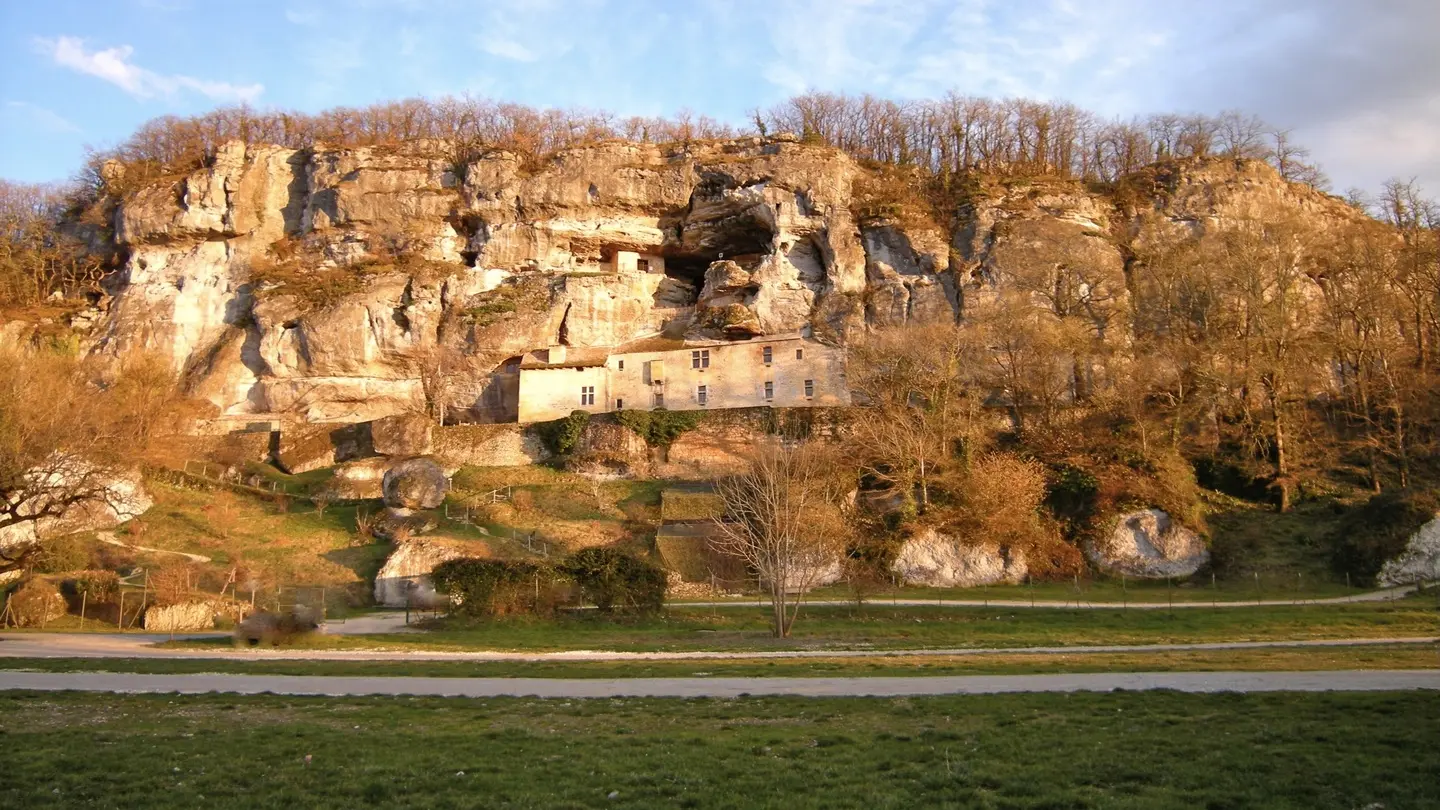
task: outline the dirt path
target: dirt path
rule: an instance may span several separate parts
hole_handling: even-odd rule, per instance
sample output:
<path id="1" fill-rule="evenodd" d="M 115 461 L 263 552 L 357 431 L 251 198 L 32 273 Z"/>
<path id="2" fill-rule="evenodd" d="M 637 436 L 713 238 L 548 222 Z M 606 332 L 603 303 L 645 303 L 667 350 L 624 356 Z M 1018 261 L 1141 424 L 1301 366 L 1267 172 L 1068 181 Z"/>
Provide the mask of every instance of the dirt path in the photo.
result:
<path id="1" fill-rule="evenodd" d="M 1426 637 L 1173 644 L 883 650 L 864 649 L 653 652 L 632 652 L 581 650 L 546 652 L 386 650 L 240 649 L 222 647 L 211 649 L 165 648 L 151 646 L 169 639 L 169 635 L 145 634 L 100 634 L 0 633 L 0 662 L 5 658 L 118 658 L 232 660 L 418 661 L 531 662 L 582 661 L 678 661 L 843 658 L 920 658 L 1027 654 L 1062 654 L 1066 655 L 1237 650 L 1267 648 L 1311 648 L 1440 643 L 1440 638 Z M 221 637 L 213 633 L 179 636 L 175 638 Z"/>
<path id="2" fill-rule="evenodd" d="M 132 550 L 152 553 L 182 556 L 193 562 L 202 563 L 208 563 L 212 561 L 210 557 L 203 555 L 178 551 L 148 547 L 126 543 L 118 539 L 113 532 L 98 532 L 96 536 L 103 543 Z"/>
<path id="3" fill-rule="evenodd" d="M 531 696 L 554 698 L 663 697 L 738 697 L 752 695 L 787 695 L 821 697 L 897 696 L 1169 689 L 1186 692 L 1440 690 L 1440 670 L 1380 671 L 1045 674 L 1041 675 L 842 678 L 692 678 L 584 679 L 361 677 L 193 674 L 161 675 L 109 673 L 66 673 L 0 672 L 0 690 L 76 690 L 98 692 L 219 693 L 343 696 L 377 695 L 490 697 Z"/>

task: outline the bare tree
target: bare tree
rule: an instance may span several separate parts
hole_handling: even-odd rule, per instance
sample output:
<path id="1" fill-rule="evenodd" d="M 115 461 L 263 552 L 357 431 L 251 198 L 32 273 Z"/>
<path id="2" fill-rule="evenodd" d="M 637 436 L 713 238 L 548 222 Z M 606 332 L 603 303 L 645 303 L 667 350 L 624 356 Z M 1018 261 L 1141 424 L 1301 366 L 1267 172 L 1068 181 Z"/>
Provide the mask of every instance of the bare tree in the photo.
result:
<path id="1" fill-rule="evenodd" d="M 830 571 L 837 571 L 850 533 L 845 501 L 854 483 L 845 479 L 842 465 L 836 464 L 831 451 L 816 444 L 804 443 L 760 451 L 751 458 L 748 470 L 719 482 L 718 489 L 723 505 L 723 516 L 718 520 L 717 550 L 741 560 L 754 572 L 769 595 L 772 608 L 772 631 L 776 638 L 788 638 L 806 592 Z"/>
<path id="2" fill-rule="evenodd" d="M 856 400 L 867 406 L 857 412 L 847 438 L 855 452 L 854 459 L 869 476 L 916 500 L 921 513 L 930 505 L 931 482 L 954 458 L 957 440 L 960 444 L 962 464 L 973 452 L 980 434 L 981 393 L 968 391 L 962 371 L 979 363 L 982 353 L 973 332 L 950 325 L 904 327 L 876 332 L 850 349 L 847 377 Z"/>
<path id="3" fill-rule="evenodd" d="M 0 545 L 0 571 L 24 567 L 42 550 L 49 533 L 66 517 L 91 508 L 107 508 L 122 514 L 127 505 L 127 487 L 119 483 L 145 454 L 159 403 L 117 384 L 104 385 L 100 369 L 59 353 L 6 349 L 0 352 L 0 531 L 12 541 Z"/>

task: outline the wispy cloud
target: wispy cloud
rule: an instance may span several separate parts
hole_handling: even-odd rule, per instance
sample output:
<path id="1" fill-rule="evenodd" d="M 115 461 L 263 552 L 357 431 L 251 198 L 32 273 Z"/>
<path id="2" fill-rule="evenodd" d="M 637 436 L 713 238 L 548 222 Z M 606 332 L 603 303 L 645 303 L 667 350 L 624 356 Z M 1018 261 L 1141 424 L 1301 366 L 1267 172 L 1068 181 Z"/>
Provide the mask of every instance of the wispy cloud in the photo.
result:
<path id="1" fill-rule="evenodd" d="M 63 67 L 104 80 L 141 99 L 173 96 L 183 91 L 198 93 L 214 101 L 233 101 L 254 102 L 264 90 L 261 84 L 239 85 L 227 82 L 202 79 L 180 74 L 160 74 L 130 62 L 134 49 L 127 45 L 96 51 L 87 50 L 84 41 L 77 37 L 62 36 L 54 39 L 36 38 L 34 42 L 36 49 Z"/>
<path id="2" fill-rule="evenodd" d="M 539 60 L 539 54 L 517 41 L 493 36 L 481 37 L 478 43 L 480 48 L 491 55 L 520 62 L 533 62 Z"/>
<path id="3" fill-rule="evenodd" d="M 27 102 L 10 100 L 5 102 L 4 107 L 5 119 L 24 120 L 33 127 L 51 133 L 79 133 L 83 130 L 77 125 L 50 109 Z"/>

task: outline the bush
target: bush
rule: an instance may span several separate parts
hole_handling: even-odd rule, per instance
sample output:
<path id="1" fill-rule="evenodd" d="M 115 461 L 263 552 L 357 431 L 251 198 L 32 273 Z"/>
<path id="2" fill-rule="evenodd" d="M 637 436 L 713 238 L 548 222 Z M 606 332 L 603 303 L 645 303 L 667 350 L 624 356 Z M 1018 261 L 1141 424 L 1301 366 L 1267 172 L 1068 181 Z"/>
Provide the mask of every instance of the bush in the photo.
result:
<path id="1" fill-rule="evenodd" d="M 1059 520 L 1083 520 L 1089 517 L 1094 511 L 1099 490 L 1099 482 L 1095 475 L 1082 468 L 1067 464 L 1058 469 L 1046 496 L 1045 503 Z"/>
<path id="2" fill-rule="evenodd" d="M 431 575 L 436 591 L 449 597 L 453 612 L 473 616 L 495 616 L 520 613 L 550 615 L 568 596 L 560 572 L 550 565 L 522 560 L 456 559 L 444 562 L 434 568 Z"/>
<path id="3" fill-rule="evenodd" d="M 1337 523 L 1330 536 L 1331 560 L 1334 570 L 1340 574 L 1348 574 L 1363 585 L 1372 585 L 1385 562 L 1403 552 L 1411 535 L 1440 512 L 1440 498 L 1433 492 L 1392 491 L 1376 495 L 1361 505 L 1350 509 Z"/>
<path id="4" fill-rule="evenodd" d="M 535 424 L 535 429 L 546 449 L 553 455 L 560 456 L 567 454 L 577 443 L 589 421 L 590 415 L 587 411 L 576 410 L 566 417 L 548 422 Z"/>
<path id="5" fill-rule="evenodd" d="M 42 626 L 66 614 L 66 603 L 60 591 L 53 583 L 41 578 L 31 578 L 11 594 L 8 600 L 11 621 L 21 627 Z"/>
<path id="6" fill-rule="evenodd" d="M 698 411 L 669 411 L 662 408 L 651 411 L 626 410 L 618 413 L 617 418 L 620 423 L 645 439 L 648 446 L 655 447 L 669 446 L 674 440 L 684 433 L 694 429 L 700 424 L 703 414 Z"/>
<path id="7" fill-rule="evenodd" d="M 656 613 L 662 608 L 667 584 L 667 574 L 659 567 L 615 549 L 598 547 L 584 549 L 567 557 L 560 569 L 578 585 L 582 596 L 595 603 L 600 612 L 610 612 L 616 608 L 642 613 Z"/>
<path id="8" fill-rule="evenodd" d="M 100 570 L 80 571 L 65 583 L 65 590 L 71 594 L 78 600 L 83 596 L 86 602 L 91 605 L 114 602 L 119 598 L 120 584 L 118 575 L 112 571 Z"/>

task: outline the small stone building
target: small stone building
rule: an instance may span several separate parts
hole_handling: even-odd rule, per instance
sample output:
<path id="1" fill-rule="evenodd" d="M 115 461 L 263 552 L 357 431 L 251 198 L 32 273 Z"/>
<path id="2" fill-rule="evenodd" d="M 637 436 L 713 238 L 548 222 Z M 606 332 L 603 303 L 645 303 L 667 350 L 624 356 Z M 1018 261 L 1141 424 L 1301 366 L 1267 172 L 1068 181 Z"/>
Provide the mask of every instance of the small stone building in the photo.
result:
<path id="1" fill-rule="evenodd" d="M 595 413 L 625 410 L 699 410 L 769 406 L 786 408 L 849 405 L 850 399 L 846 383 L 844 350 L 794 334 L 741 341 L 682 341 L 656 337 L 613 348 L 575 348 L 556 346 L 526 354 L 519 365 L 518 420 L 523 423 L 558 419 L 578 409 Z"/>
<path id="2" fill-rule="evenodd" d="M 616 250 L 611 261 L 613 273 L 632 273 L 665 275 L 665 261 L 663 257 L 656 254 L 640 253 L 634 251 Z"/>

